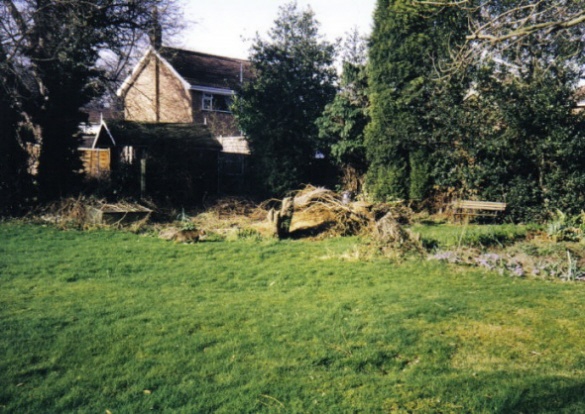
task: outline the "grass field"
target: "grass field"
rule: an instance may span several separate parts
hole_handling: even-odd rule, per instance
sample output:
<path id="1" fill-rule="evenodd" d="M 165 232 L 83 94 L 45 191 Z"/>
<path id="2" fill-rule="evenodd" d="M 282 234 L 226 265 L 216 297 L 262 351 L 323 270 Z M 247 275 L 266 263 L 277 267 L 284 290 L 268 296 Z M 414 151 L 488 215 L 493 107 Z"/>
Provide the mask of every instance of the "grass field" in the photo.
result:
<path id="1" fill-rule="evenodd" d="M 397 264 L 381 258 L 367 261 L 343 260 L 356 250 L 360 240 L 352 238 L 319 241 L 255 241 L 209 242 L 190 245 L 175 244 L 151 237 L 104 230 L 83 232 L 12 223 L 0 223 L 0 413 L 254 413 L 258 412 L 291 413 L 580 413 L 585 412 L 585 317 L 585 285 L 505 277 L 480 270 L 415 259 Z"/>

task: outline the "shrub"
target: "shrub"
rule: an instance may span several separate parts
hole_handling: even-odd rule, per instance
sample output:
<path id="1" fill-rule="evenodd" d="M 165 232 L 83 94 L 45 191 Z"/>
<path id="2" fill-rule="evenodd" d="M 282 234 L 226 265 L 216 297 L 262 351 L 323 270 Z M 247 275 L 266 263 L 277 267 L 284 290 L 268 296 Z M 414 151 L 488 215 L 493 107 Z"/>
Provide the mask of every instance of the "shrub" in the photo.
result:
<path id="1" fill-rule="evenodd" d="M 559 210 L 557 210 L 551 214 L 552 218 L 547 224 L 546 231 L 550 238 L 555 241 L 567 241 L 580 242 L 584 240 L 585 228 L 585 212 L 583 212 L 579 215 L 575 216 L 570 216 Z"/>
<path id="2" fill-rule="evenodd" d="M 394 165 L 381 165 L 376 168 L 372 168 L 368 174 L 367 183 L 368 190 L 376 199 L 388 201 L 407 198 L 407 187 L 408 178 L 405 165 L 398 163 Z"/>
<path id="3" fill-rule="evenodd" d="M 428 195 L 431 181 L 430 172 L 430 165 L 428 155 L 425 151 L 420 150 L 410 153 L 410 179 L 409 196 L 411 200 L 424 200 Z"/>

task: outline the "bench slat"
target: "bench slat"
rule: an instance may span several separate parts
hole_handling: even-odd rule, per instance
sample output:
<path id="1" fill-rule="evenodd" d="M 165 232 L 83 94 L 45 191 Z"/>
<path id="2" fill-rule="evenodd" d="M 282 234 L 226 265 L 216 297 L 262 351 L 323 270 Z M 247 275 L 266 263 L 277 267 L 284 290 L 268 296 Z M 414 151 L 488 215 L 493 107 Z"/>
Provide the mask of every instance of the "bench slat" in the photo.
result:
<path id="1" fill-rule="evenodd" d="M 496 204 L 478 203 L 459 203 L 458 206 L 461 207 L 481 208 L 482 207 L 495 207 L 497 208 L 502 207 L 506 207 L 506 204 L 500 203 Z"/>
<path id="2" fill-rule="evenodd" d="M 457 208 L 461 209 L 480 210 L 485 210 L 504 211 L 505 209 L 505 207 L 484 206 L 483 206 L 457 206 Z"/>
<path id="3" fill-rule="evenodd" d="M 507 204 L 499 202 L 478 201 L 468 200 L 461 200 L 453 202 L 453 205 L 455 209 L 455 215 L 468 215 L 479 216 L 483 215 L 490 216 L 496 216 L 500 212 L 505 211 Z"/>
<path id="4" fill-rule="evenodd" d="M 455 208 L 481 209 L 505 210 L 507 203 L 491 202 L 485 202 L 463 201 L 459 201 L 454 203 Z"/>

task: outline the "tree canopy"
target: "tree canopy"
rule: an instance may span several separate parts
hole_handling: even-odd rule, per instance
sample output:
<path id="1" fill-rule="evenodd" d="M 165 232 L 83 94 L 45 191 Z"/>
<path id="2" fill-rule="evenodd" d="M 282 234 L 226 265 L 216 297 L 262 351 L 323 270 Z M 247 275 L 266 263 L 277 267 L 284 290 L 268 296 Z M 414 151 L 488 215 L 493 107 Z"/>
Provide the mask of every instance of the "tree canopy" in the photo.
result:
<path id="1" fill-rule="evenodd" d="M 327 42 L 319 35 L 319 25 L 311 9 L 299 10 L 295 1 L 282 6 L 267 39 L 257 35 L 252 45 L 250 58 L 255 78 L 243 86 L 233 107 L 241 128 L 245 133 L 250 145 L 253 166 L 259 190 L 267 194 L 281 194 L 310 179 L 312 164 L 319 149 L 318 130 L 315 122 L 335 93 L 334 45 Z"/>
<path id="2" fill-rule="evenodd" d="M 529 3 L 522 0 L 477 2 L 469 1 L 452 2 L 440 1 L 380 0 L 376 9 L 374 29 L 371 41 L 369 74 L 372 121 L 367 128 L 366 143 L 370 163 L 368 178 L 370 192 L 380 198 L 416 199 L 432 190 L 437 198 L 466 197 L 509 202 L 511 215 L 518 220 L 534 219 L 555 208 L 576 212 L 582 207 L 585 190 L 585 175 L 581 171 L 585 149 L 583 113 L 575 110 L 577 99 L 576 89 L 585 63 L 583 25 L 568 16 L 577 18 L 582 11 L 571 2 L 553 2 L 545 0 Z M 493 38 L 478 35 L 486 32 L 497 33 Z M 573 22 L 566 25 L 557 24 L 560 20 Z"/>
<path id="3" fill-rule="evenodd" d="M 29 129 L 34 131 L 40 151 L 37 180 L 40 194 L 45 199 L 57 197 L 73 190 L 79 177 L 80 163 L 75 136 L 78 132 L 78 126 L 85 116 L 80 112 L 80 108 L 102 93 L 105 71 L 98 66 L 104 51 L 123 60 L 139 38 L 154 26 L 153 11 L 157 6 L 165 11 L 160 14 L 161 24 L 173 21 L 176 17 L 173 12 L 174 0 L 139 0 L 130 2 L 118 0 L 90 0 L 81 2 L 70 0 L 0 0 L 0 41 L 3 47 L 0 51 L 0 76 L 17 79 L 17 83 L 7 86 L 21 116 L 25 116 Z M 22 136 L 16 133 L 10 137 L 20 148 L 24 146 Z"/>
<path id="4" fill-rule="evenodd" d="M 367 94 L 366 54 L 367 50 L 366 39 L 355 29 L 347 35 L 341 54 L 342 72 L 338 91 L 333 101 L 326 106 L 322 116 L 317 121 L 319 128 L 319 136 L 326 149 L 326 153 L 340 169 L 342 183 L 345 189 L 357 193 L 362 190 L 363 181 L 367 166 L 364 142 L 364 131 L 369 119 L 368 112 L 369 100 Z"/>

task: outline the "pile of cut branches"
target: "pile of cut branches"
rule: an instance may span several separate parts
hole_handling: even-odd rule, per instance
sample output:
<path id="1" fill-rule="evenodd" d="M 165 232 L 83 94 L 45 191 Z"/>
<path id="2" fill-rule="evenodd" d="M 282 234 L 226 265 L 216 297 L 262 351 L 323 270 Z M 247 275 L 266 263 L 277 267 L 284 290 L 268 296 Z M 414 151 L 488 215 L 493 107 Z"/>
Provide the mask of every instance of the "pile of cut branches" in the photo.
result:
<path id="1" fill-rule="evenodd" d="M 359 234 L 370 227 L 374 219 L 374 215 L 368 203 L 352 202 L 345 202 L 340 195 L 330 190 L 319 187 L 309 186 L 295 193 L 293 199 L 294 213 L 290 231 L 308 230 L 312 228 L 324 230 L 329 235 L 352 235 Z"/>
<path id="2" fill-rule="evenodd" d="M 145 213 L 145 218 L 137 222 L 132 222 L 132 226 L 136 231 L 147 222 L 151 212 L 153 211 L 153 205 L 149 203 L 148 207 L 129 200 L 119 200 L 114 203 L 109 202 L 104 199 L 100 199 L 93 197 L 78 196 L 60 199 L 50 203 L 42 205 L 33 210 L 28 216 L 30 220 L 35 221 L 48 222 L 60 227 L 69 228 L 85 228 L 100 224 L 108 224 L 95 221 L 95 216 L 91 214 L 94 211 L 100 211 L 110 213 L 134 213 L 136 212 Z"/>
<path id="3" fill-rule="evenodd" d="M 418 242 L 401 226 L 410 222 L 412 211 L 401 203 L 383 203 L 375 204 L 362 201 L 351 201 L 336 192 L 320 187 L 307 186 L 303 189 L 293 193 L 282 201 L 281 210 L 271 209 L 267 216 L 272 225 L 275 233 L 280 237 L 327 236 L 370 235 L 378 242 L 386 245 L 411 247 L 418 246 Z M 288 227 L 283 231 L 283 224 Z"/>

